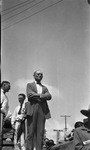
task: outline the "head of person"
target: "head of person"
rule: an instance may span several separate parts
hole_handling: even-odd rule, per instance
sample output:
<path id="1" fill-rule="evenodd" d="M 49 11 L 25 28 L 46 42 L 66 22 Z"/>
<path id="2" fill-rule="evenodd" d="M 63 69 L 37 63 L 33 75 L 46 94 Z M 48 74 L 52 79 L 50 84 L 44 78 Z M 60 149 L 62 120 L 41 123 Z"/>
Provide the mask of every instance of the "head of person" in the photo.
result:
<path id="1" fill-rule="evenodd" d="M 76 128 L 77 128 L 83 125 L 83 122 L 79 121 L 77 121 L 74 126 Z"/>
<path id="2" fill-rule="evenodd" d="M 25 94 L 21 93 L 19 94 L 18 95 L 18 100 L 21 105 L 22 105 L 26 97 Z"/>
<path id="3" fill-rule="evenodd" d="M 9 92 L 11 85 L 10 87 L 10 82 L 8 81 L 2 81 L 1 85 L 1 89 L 3 89 L 4 93 Z"/>
<path id="4" fill-rule="evenodd" d="M 82 109 L 80 112 L 85 116 L 88 118 L 84 120 L 90 121 L 90 103 L 89 106 L 87 110 L 86 109 Z"/>
<path id="5" fill-rule="evenodd" d="M 36 82 L 40 83 L 43 77 L 43 74 L 40 70 L 36 70 L 38 71 L 35 71 L 33 75 Z"/>

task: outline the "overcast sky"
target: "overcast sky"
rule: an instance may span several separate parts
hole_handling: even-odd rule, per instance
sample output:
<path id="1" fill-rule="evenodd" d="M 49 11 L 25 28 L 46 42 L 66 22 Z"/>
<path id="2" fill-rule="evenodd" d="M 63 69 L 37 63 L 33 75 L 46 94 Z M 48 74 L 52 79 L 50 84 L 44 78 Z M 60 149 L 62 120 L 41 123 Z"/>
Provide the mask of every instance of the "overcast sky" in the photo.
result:
<path id="1" fill-rule="evenodd" d="M 60 117 L 60 115 L 71 115 L 67 119 L 67 126 L 70 131 L 73 127 L 75 122 L 84 118 L 84 117 L 80 112 L 81 109 L 87 109 L 90 102 L 90 57 L 89 59 L 90 54 L 89 50 L 90 50 L 90 6 L 86 0 L 42 0 L 34 0 L 33 3 L 29 3 L 33 0 L 3 0 L 2 7 L 2 34 L 1 67 L 1 80 L 9 80 L 11 84 L 11 89 L 8 94 L 11 112 L 13 112 L 14 108 L 18 105 L 18 101 L 17 97 L 20 92 L 24 92 L 26 95 L 26 83 L 33 81 L 33 72 L 38 69 L 42 70 L 44 77 L 42 83 L 46 85 L 50 91 L 52 95 L 52 100 L 48 102 L 51 112 L 52 118 L 46 122 L 46 126 L 47 132 L 47 136 L 51 138 L 55 138 L 55 134 L 52 129 L 62 129 L 66 126 L 64 125 L 65 121 L 64 118 Z"/>

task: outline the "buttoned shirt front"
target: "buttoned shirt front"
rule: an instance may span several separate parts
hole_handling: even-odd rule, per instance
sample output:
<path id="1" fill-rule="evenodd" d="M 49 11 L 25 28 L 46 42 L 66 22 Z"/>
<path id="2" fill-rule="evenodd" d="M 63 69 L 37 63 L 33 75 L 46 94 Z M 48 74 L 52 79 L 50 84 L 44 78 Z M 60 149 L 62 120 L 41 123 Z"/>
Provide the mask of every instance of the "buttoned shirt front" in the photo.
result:
<path id="1" fill-rule="evenodd" d="M 5 113 L 5 117 L 6 116 L 9 110 L 9 100 L 6 94 L 5 95 L 3 89 L 1 89 L 1 112 L 4 112 Z"/>

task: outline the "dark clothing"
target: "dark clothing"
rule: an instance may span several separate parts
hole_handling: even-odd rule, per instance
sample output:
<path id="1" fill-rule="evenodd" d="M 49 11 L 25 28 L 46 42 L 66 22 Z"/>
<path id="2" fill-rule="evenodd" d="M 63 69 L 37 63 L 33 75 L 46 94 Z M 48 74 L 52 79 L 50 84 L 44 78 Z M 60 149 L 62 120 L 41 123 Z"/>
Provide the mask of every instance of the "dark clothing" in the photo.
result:
<path id="1" fill-rule="evenodd" d="M 27 116 L 27 139 L 26 150 L 33 150 L 34 146 L 36 147 L 36 150 L 42 150 L 42 145 L 44 133 L 45 119 L 49 119 L 51 117 L 49 109 L 47 102 L 47 100 L 50 100 L 51 98 L 51 96 L 48 90 L 45 86 L 42 85 L 42 93 L 41 93 L 39 98 L 37 95 L 37 90 L 35 82 L 27 84 L 27 93 L 28 101 L 25 105 L 26 112 Z"/>
<path id="2" fill-rule="evenodd" d="M 88 129 L 84 124 L 83 126 L 76 128 L 74 134 L 74 149 L 77 150 L 90 150 L 90 129 Z"/>

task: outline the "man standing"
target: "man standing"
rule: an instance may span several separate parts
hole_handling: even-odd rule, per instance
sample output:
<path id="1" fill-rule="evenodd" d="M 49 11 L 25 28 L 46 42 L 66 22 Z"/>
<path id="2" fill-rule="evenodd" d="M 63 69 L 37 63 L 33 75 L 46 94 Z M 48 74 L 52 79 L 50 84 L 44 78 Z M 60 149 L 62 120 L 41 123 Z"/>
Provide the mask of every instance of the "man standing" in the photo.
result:
<path id="1" fill-rule="evenodd" d="M 25 150 L 25 124 L 24 120 L 25 114 L 25 108 L 24 101 L 26 97 L 25 94 L 21 93 L 18 95 L 18 97 L 19 105 L 16 107 L 12 115 L 11 122 L 12 126 L 15 130 L 14 141 L 14 145 L 15 149 L 19 149 L 19 145 L 18 142 L 20 138 L 21 140 L 21 144 L 20 142 L 21 150 Z"/>
<path id="2" fill-rule="evenodd" d="M 48 90 L 47 87 L 44 86 L 41 82 L 41 81 L 43 77 L 43 73 L 39 70 L 35 71 L 33 75 L 35 80 L 34 82 L 30 83 L 27 84 L 27 90 L 26 88 L 27 93 L 28 101 L 25 106 L 26 111 L 27 115 L 27 137 L 26 150 L 31 150 L 35 149 L 38 150 L 42 150 L 43 142 L 44 130 L 45 124 L 45 120 L 50 118 L 51 117 L 49 109 L 47 102 L 47 100 L 49 100 L 51 99 L 51 95 Z"/>
<path id="3" fill-rule="evenodd" d="M 74 150 L 90 150 L 90 104 L 88 110 L 81 110 L 81 113 L 87 117 L 84 122 L 84 124 L 80 127 L 76 128 L 74 134 Z"/>
<path id="4" fill-rule="evenodd" d="M 10 87 L 10 82 L 8 81 L 3 81 L 1 84 L 1 105 L 0 103 L 1 107 L 1 130 L 2 132 L 2 128 L 4 119 L 7 115 L 9 111 L 9 100 L 6 94 L 8 91 L 9 93 Z"/>

